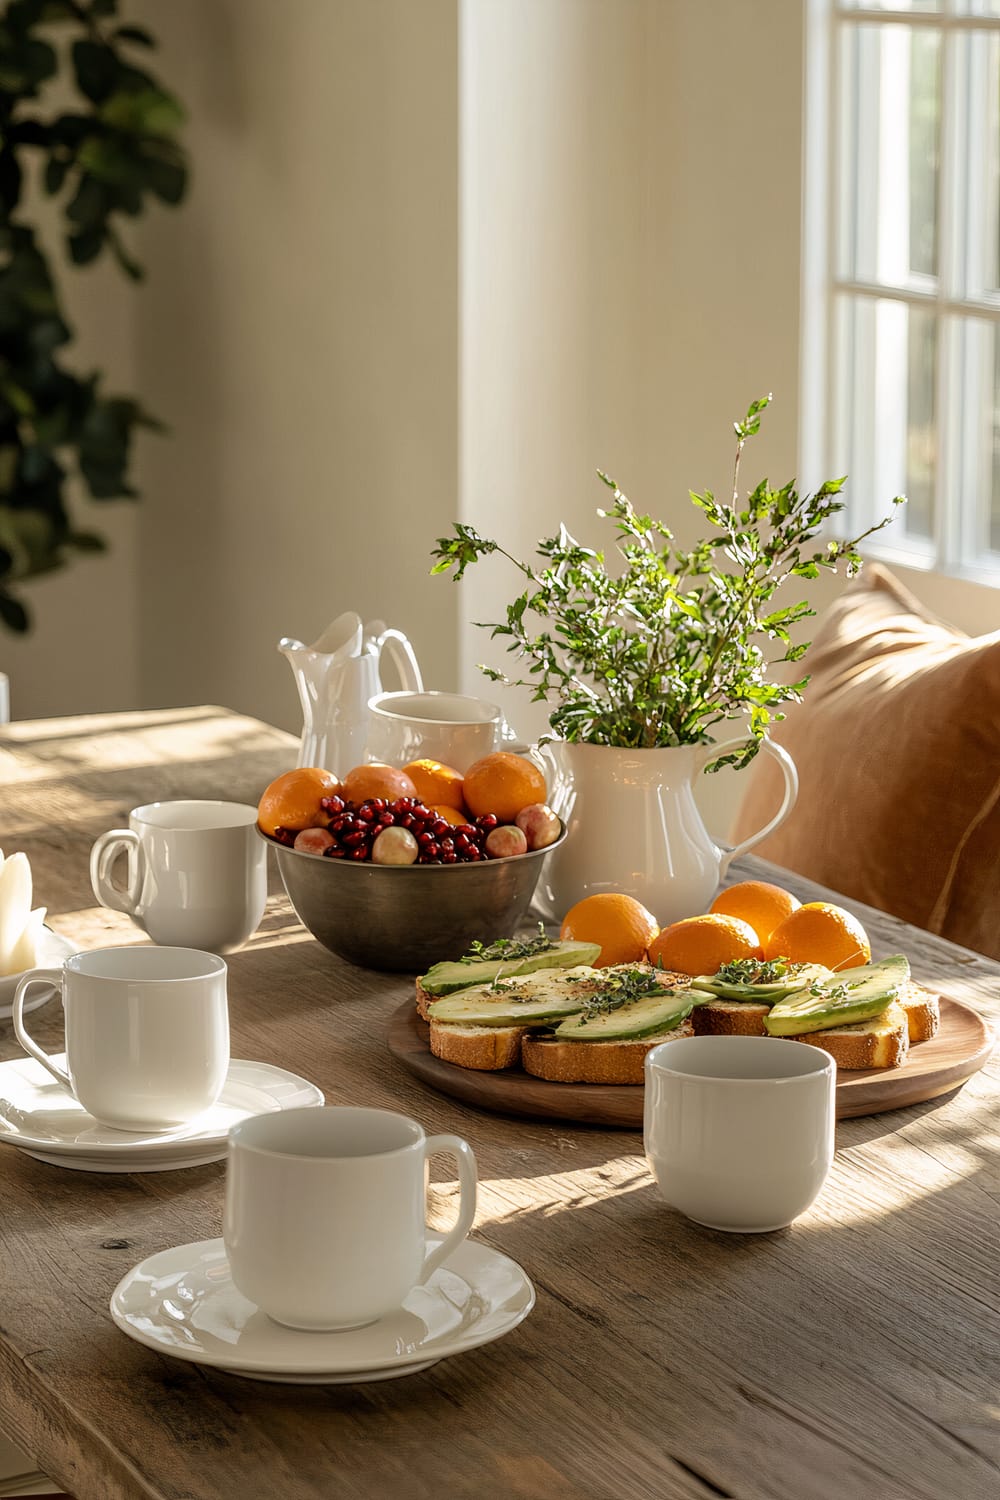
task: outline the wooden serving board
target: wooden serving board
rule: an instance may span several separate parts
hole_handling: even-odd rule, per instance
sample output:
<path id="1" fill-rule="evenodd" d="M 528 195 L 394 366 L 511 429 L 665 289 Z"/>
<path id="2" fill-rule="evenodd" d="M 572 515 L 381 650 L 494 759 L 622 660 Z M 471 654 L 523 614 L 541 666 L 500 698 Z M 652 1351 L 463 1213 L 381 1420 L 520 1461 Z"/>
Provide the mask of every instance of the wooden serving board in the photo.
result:
<path id="1" fill-rule="evenodd" d="M 464 1069 L 437 1058 L 430 1052 L 428 1024 L 419 1018 L 413 1000 L 406 1001 L 390 1017 L 387 1039 L 390 1052 L 414 1075 L 437 1090 L 472 1105 L 505 1115 L 566 1121 L 618 1128 L 643 1129 L 643 1090 L 642 1086 L 562 1084 L 535 1078 L 518 1069 L 490 1073 Z M 923 1102 L 953 1090 L 984 1066 L 995 1044 L 991 1030 L 977 1012 L 963 1002 L 941 996 L 941 1026 L 935 1039 L 912 1046 L 905 1064 L 897 1069 L 872 1069 L 839 1073 L 836 1088 L 838 1119 L 872 1115 Z"/>

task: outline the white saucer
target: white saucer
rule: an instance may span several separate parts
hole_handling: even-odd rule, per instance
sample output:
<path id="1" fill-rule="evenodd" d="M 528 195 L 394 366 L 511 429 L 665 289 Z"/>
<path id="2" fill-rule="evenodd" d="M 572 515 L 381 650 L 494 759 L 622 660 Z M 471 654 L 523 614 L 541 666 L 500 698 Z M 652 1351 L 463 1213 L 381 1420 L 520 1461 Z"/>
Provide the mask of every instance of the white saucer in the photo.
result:
<path id="1" fill-rule="evenodd" d="M 515 1328 L 530 1312 L 536 1300 L 532 1284 L 519 1264 L 482 1243 L 465 1240 L 424 1287 L 414 1288 L 400 1309 L 366 1328 L 327 1333 L 292 1330 L 274 1322 L 234 1288 L 221 1238 L 176 1247 L 149 1257 L 131 1270 L 114 1290 L 110 1305 L 113 1320 L 128 1336 L 160 1353 L 254 1379 L 297 1384 L 342 1384 L 389 1379 L 417 1373 L 441 1360 L 491 1342 Z M 440 1243 L 440 1236 L 428 1235 L 430 1244 Z"/>
<path id="2" fill-rule="evenodd" d="M 137 1172 L 162 1171 L 205 1164 L 226 1157 L 228 1128 L 246 1116 L 288 1109 L 323 1105 L 325 1097 L 314 1084 L 282 1069 L 256 1061 L 232 1060 L 220 1098 L 210 1111 L 174 1132 L 154 1134 L 121 1131 L 98 1123 L 35 1061 L 26 1057 L 0 1063 L 0 1142 L 11 1144 L 37 1159 L 65 1168 L 103 1172 Z M 64 1065 L 64 1055 L 56 1054 L 53 1061 Z"/>
<path id="3" fill-rule="evenodd" d="M 66 958 L 79 951 L 78 945 L 71 940 L 47 927 L 43 927 L 38 942 L 37 963 L 34 967 L 59 968 Z M 0 1020 L 11 1019 L 14 994 L 18 982 L 26 970 L 14 974 L 0 976 Z M 30 1013 L 48 1002 L 55 993 L 55 986 L 39 981 L 30 991 L 24 1005 L 24 1014 Z"/>

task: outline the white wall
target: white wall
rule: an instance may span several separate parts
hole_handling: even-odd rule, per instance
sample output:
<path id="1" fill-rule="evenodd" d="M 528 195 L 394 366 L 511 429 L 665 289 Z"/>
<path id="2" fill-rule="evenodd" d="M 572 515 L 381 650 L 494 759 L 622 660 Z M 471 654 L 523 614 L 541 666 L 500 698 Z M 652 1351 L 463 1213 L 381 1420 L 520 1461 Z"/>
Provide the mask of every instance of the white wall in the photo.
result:
<path id="1" fill-rule="evenodd" d="M 161 66 L 190 108 L 193 194 L 179 216 L 160 219 L 146 238 L 152 282 L 138 312 L 136 362 L 139 385 L 175 424 L 174 440 L 145 454 L 139 626 L 142 693 L 149 704 L 216 700 L 292 727 L 299 714 L 291 674 L 274 647 L 282 634 L 311 640 L 346 607 L 382 618 L 410 634 L 432 681 L 451 680 L 457 673 L 453 601 L 428 585 L 428 538 L 440 535 L 457 509 L 457 15 L 454 0 L 298 0 L 292 9 L 263 0 L 177 0 L 169 7 L 145 0 L 137 9 L 162 38 Z"/>

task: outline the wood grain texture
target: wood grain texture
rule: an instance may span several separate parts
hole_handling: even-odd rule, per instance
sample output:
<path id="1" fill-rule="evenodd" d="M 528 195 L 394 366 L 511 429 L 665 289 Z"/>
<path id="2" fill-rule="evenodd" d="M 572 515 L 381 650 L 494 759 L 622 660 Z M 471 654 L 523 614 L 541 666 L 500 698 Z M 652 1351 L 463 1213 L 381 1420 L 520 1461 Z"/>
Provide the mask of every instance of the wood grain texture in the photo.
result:
<path id="1" fill-rule="evenodd" d="M 269 1387 L 170 1361 L 132 1343 L 111 1324 L 106 1302 L 125 1269 L 153 1251 L 221 1233 L 222 1165 L 138 1177 L 69 1173 L 0 1147 L 0 1423 L 78 1500 L 614 1500 L 993 1500 L 1000 1489 L 1000 1312 L 996 1244 L 1000 1183 L 996 1058 L 958 1091 L 925 1106 L 839 1123 L 832 1180 L 814 1208 L 788 1231 L 739 1239 L 691 1225 L 658 1200 L 637 1133 L 506 1119 L 468 1108 L 422 1086 L 387 1051 L 386 1022 L 412 994 L 412 979 L 351 969 L 307 937 L 276 888 L 260 932 L 230 963 L 234 1055 L 271 1060 L 317 1081 L 330 1101 L 402 1108 L 432 1130 L 462 1133 L 475 1148 L 482 1180 L 475 1234 L 524 1264 L 540 1294 L 534 1314 L 508 1339 L 399 1382 L 353 1387 Z M 38 895 L 58 929 L 91 946 L 139 941 L 128 919 L 95 907 L 86 872 L 90 841 L 140 802 L 167 796 L 220 796 L 253 802 L 268 779 L 295 759 L 291 738 L 215 709 L 15 724 L 0 733 L 0 845 L 31 855 Z M 989 1016 L 1000 1017 L 1000 966 L 847 901 L 869 928 L 878 951 L 907 951 L 916 973 Z M 458 1186 L 435 1183 L 434 1222 L 448 1222 Z M 33 1018 L 47 1046 L 60 1038 L 57 1006 Z M 773 868 L 747 858 L 729 877 L 774 876 Z M 782 878 L 804 899 L 831 895 L 795 877 Z M 17 1055 L 9 1024 L 1 1024 L 0 1056 Z"/>
<path id="2" fill-rule="evenodd" d="M 394 1056 L 418 1079 L 441 1092 L 473 1106 L 515 1117 L 566 1121 L 614 1128 L 643 1129 L 643 1088 L 639 1086 L 556 1083 L 534 1077 L 519 1068 L 500 1071 L 475 1071 L 446 1062 L 430 1053 L 428 1025 L 418 1015 L 412 999 L 400 1006 L 387 1023 L 387 1045 Z M 906 1063 L 898 1069 L 870 1069 L 838 1072 L 836 1091 L 837 1118 L 850 1118 L 883 1113 L 936 1098 L 958 1087 L 985 1065 L 995 1047 L 992 1030 L 978 1013 L 967 1004 L 941 996 L 941 1029 L 935 1038 L 910 1048 Z"/>

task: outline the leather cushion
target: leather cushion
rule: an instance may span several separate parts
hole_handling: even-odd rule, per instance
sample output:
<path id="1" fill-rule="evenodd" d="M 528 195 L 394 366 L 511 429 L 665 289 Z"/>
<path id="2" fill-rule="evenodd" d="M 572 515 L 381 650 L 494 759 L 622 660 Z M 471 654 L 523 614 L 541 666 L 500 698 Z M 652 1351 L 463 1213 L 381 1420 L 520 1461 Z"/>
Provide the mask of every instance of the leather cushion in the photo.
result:
<path id="1" fill-rule="evenodd" d="M 969 948 L 1000 959 L 1000 632 L 974 639 L 933 617 L 885 568 L 870 563 L 828 612 L 805 660 L 811 676 L 802 704 L 792 705 L 773 735 L 795 759 L 801 781 L 798 801 L 785 823 L 753 852 L 841 892 Z M 735 838 L 745 837 L 772 815 L 781 795 L 780 774 L 769 759 L 758 758 L 735 824 Z"/>

